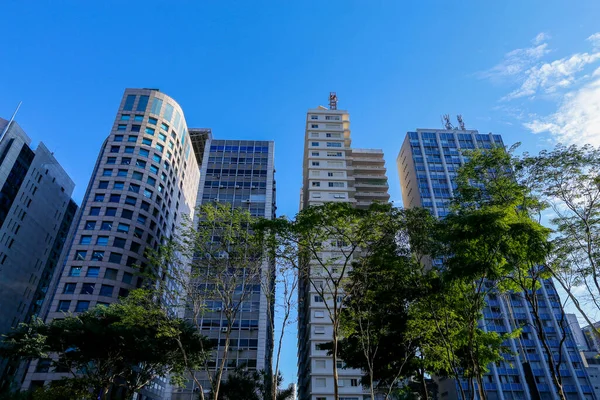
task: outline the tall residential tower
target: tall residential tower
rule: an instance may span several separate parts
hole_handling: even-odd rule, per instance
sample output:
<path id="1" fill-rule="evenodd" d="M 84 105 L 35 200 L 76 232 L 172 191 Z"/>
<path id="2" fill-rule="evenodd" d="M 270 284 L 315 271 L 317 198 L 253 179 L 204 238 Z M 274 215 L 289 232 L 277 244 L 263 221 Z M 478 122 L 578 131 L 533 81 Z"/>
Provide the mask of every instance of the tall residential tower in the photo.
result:
<path id="1" fill-rule="evenodd" d="M 330 108 L 320 107 L 308 110 L 306 119 L 303 168 L 303 181 L 300 209 L 328 202 L 348 202 L 358 207 L 367 207 L 374 202 L 388 203 L 389 198 L 385 164 L 382 150 L 352 149 L 351 144 L 349 115 L 347 111 L 337 109 L 337 98 L 333 92 L 330 96 Z M 320 350 L 320 345 L 332 340 L 331 321 L 323 303 L 309 279 L 305 277 L 300 279 L 299 286 L 298 360 L 299 400 L 333 400 L 334 393 L 332 357 L 327 355 L 327 350 Z M 340 399 L 363 399 L 363 389 L 360 384 L 361 371 L 352 369 L 338 369 Z"/>
<path id="2" fill-rule="evenodd" d="M 397 165 L 405 208 L 422 207 L 429 209 L 435 217 L 443 217 L 449 213 L 449 203 L 456 189 L 457 170 L 465 162 L 461 149 L 488 149 L 494 146 L 504 146 L 501 136 L 492 134 L 480 134 L 475 130 L 453 130 L 417 129 L 417 132 L 408 132 L 397 158 Z M 533 327 L 532 313 L 519 293 L 505 294 L 488 294 L 481 324 L 482 329 L 492 330 L 501 334 L 510 332 L 519 327 L 524 327 L 520 338 L 508 340 L 511 352 L 503 355 L 506 361 L 489 365 L 490 371 L 484 377 L 484 389 L 489 400 L 536 399 L 558 399 L 542 345 Z M 546 280 L 538 292 L 540 312 L 548 342 L 553 352 L 558 355 L 560 346 L 564 356 L 564 362 L 560 371 L 567 399 L 594 399 L 595 395 L 573 337 L 570 331 L 565 342 L 561 346 L 559 322 L 563 312 L 557 292 L 551 280 Z M 455 382 L 450 379 L 442 379 L 438 381 L 442 400 L 458 399 L 457 384 L 468 390 L 467 382 Z"/>

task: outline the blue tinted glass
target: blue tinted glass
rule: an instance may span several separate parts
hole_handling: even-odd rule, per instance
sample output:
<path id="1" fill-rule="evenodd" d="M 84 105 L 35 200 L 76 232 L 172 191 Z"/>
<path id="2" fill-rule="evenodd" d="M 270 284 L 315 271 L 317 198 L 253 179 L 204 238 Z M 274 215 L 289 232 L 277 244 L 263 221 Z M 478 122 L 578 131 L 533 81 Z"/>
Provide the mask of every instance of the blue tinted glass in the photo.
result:
<path id="1" fill-rule="evenodd" d="M 162 100 L 158 99 L 159 98 L 154 98 L 152 105 L 151 112 L 154 114 L 159 115 L 162 107 Z"/>
<path id="2" fill-rule="evenodd" d="M 123 109 L 126 111 L 132 111 L 136 96 L 134 95 L 128 95 L 126 99 L 125 104 Z"/>
<path id="3" fill-rule="evenodd" d="M 165 106 L 165 111 L 163 117 L 166 121 L 170 123 L 171 121 L 174 109 L 173 106 L 167 103 Z"/>
<path id="4" fill-rule="evenodd" d="M 180 131 L 181 126 L 180 128 L 181 117 L 178 111 L 176 111 L 175 114 L 175 119 L 173 124 L 174 128 L 178 131 Z"/>
<path id="5" fill-rule="evenodd" d="M 148 103 L 149 96 L 145 95 L 141 95 L 136 110 L 137 111 L 145 111 Z"/>

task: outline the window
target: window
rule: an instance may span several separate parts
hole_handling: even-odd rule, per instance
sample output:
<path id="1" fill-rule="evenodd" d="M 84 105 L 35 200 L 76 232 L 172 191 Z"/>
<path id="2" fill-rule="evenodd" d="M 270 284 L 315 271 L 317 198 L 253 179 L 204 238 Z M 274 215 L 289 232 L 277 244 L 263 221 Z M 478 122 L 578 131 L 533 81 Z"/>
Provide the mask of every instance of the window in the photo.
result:
<path id="1" fill-rule="evenodd" d="M 86 221 L 84 229 L 87 230 L 91 230 L 95 229 L 96 221 Z"/>
<path id="2" fill-rule="evenodd" d="M 79 300 L 76 305 L 75 312 L 84 312 L 88 310 L 90 303 L 90 301 L 87 301 Z"/>
<path id="3" fill-rule="evenodd" d="M 324 311 L 315 311 L 315 318 L 324 318 L 325 314 L 324 316 Z"/>
<path id="4" fill-rule="evenodd" d="M 94 199 L 93 201 L 98 202 L 102 202 L 104 199 L 104 194 L 95 194 Z"/>
<path id="5" fill-rule="evenodd" d="M 129 172 L 125 169 L 119 169 L 117 175 L 117 176 L 121 177 L 125 177 L 127 176 L 127 172 Z"/>
<path id="6" fill-rule="evenodd" d="M 149 146 L 153 145 L 152 144 L 152 140 L 148 138 L 143 138 L 142 143 L 143 144 Z"/>
<path id="7" fill-rule="evenodd" d="M 311 146 L 315 147 L 319 146 L 319 142 L 311 142 Z"/>
<path id="8" fill-rule="evenodd" d="M 120 201 L 120 197 L 122 197 L 118 194 L 111 194 L 109 198 L 109 202 L 114 202 L 118 203 Z"/>
<path id="9" fill-rule="evenodd" d="M 132 125 L 131 130 L 133 132 L 140 132 L 141 126 L 142 125 Z"/>
<path id="10" fill-rule="evenodd" d="M 320 126 L 317 124 L 311 124 L 311 128 L 317 128 Z"/>
<path id="11" fill-rule="evenodd" d="M 85 235 L 80 238 L 80 244 L 87 245 L 87 244 L 91 244 L 91 236 L 87 235 Z"/>
<path id="12" fill-rule="evenodd" d="M 102 261 L 104 257 L 104 251 L 93 251 L 92 254 L 91 260 L 94 261 Z"/>
<path id="13" fill-rule="evenodd" d="M 165 109 L 163 117 L 166 120 L 170 122 L 172 118 L 172 115 L 174 110 L 173 106 L 167 103 L 166 105 L 165 103 Z"/>
<path id="14" fill-rule="evenodd" d="M 166 137 L 167 139 L 166 135 L 160 132 L 159 132 L 158 136 L 161 141 L 166 141 Z"/>
<path id="15" fill-rule="evenodd" d="M 153 160 L 154 161 L 160 163 L 161 161 L 161 156 L 156 154 L 154 154 L 152 158 Z"/>
<path id="16" fill-rule="evenodd" d="M 314 302 L 319 303 L 320 303 L 324 302 L 322 297 L 319 295 L 314 295 Z"/>
<path id="17" fill-rule="evenodd" d="M 70 305 L 71 302 L 68 300 L 60 300 L 57 309 L 57 311 L 64 312 L 68 312 Z"/>
<path id="18" fill-rule="evenodd" d="M 136 167 L 143 168 L 147 167 L 146 166 L 146 161 L 138 159 L 137 161 L 136 159 Z"/>
<path id="19" fill-rule="evenodd" d="M 147 217 L 141 214 L 139 214 L 137 218 L 138 223 L 143 224 L 141 225 L 145 225 L 147 220 Z"/>
<path id="20" fill-rule="evenodd" d="M 311 119 L 313 120 L 317 120 L 318 118 L 318 116 L 316 115 L 311 115 Z"/>
<path id="21" fill-rule="evenodd" d="M 327 147 L 342 147 L 342 143 L 340 142 L 327 142 Z"/>
<path id="22" fill-rule="evenodd" d="M 126 124 L 118 124 L 117 129 L 117 130 L 122 131 L 126 130 L 127 126 Z"/>
<path id="23" fill-rule="evenodd" d="M 147 189 L 144 189 L 144 196 L 147 198 L 152 198 L 153 192 Z"/>
<path id="24" fill-rule="evenodd" d="M 320 162 L 318 161 L 312 161 L 312 164 L 310 165 L 315 166 L 319 166 L 320 164 Z"/>
<path id="25" fill-rule="evenodd" d="M 116 253 L 111 252 L 109 256 L 108 262 L 113 263 L 119 264 L 120 263 L 122 258 L 122 254 Z"/>
<path id="26" fill-rule="evenodd" d="M 124 107 L 123 109 L 127 111 L 131 111 L 133 110 L 133 106 L 135 101 L 136 95 L 128 95 L 125 102 Z"/>
<path id="27" fill-rule="evenodd" d="M 358 381 L 359 383 L 358 379 L 354 378 L 352 379 L 350 379 L 351 386 L 356 387 L 358 386 Z"/>
<path id="28" fill-rule="evenodd" d="M 87 253 L 87 251 L 81 250 L 77 250 L 74 257 L 74 260 L 78 260 L 81 261 L 85 260 Z"/>
<path id="29" fill-rule="evenodd" d="M 123 135 L 115 135 L 113 139 L 114 142 L 122 142 L 123 140 Z"/>
<path id="30" fill-rule="evenodd" d="M 127 196 L 125 200 L 125 204 L 131 205 L 135 205 L 137 203 L 137 199 L 133 197 L 129 196 Z"/>
<path id="31" fill-rule="evenodd" d="M 134 237 L 138 238 L 142 238 L 144 231 L 141 229 L 136 227 L 134 230 Z"/>
<path id="32" fill-rule="evenodd" d="M 160 113 L 162 106 L 162 100 L 154 97 L 151 109 L 151 111 L 153 114 L 160 115 Z"/>
<path id="33" fill-rule="evenodd" d="M 111 146 L 110 151 L 112 153 L 118 153 L 120 150 L 120 146 Z"/>
<path id="34" fill-rule="evenodd" d="M 107 268 L 105 272 L 104 278 L 107 279 L 116 280 L 118 271 L 117 269 L 109 268 Z"/>
<path id="35" fill-rule="evenodd" d="M 120 120 L 125 121 L 131 120 L 130 119 L 130 114 L 125 114 L 121 115 L 121 116 Z"/>
<path id="36" fill-rule="evenodd" d="M 158 172 L 158 167 L 154 165 L 151 165 L 150 168 L 150 172 L 154 173 L 155 174 L 159 173 Z"/>
<path id="37" fill-rule="evenodd" d="M 140 111 L 144 112 L 146 109 L 148 103 L 149 97 L 148 95 L 141 95 L 139 99 L 138 106 L 137 104 L 136 111 Z"/>
<path id="38" fill-rule="evenodd" d="M 152 117 L 151 116 L 148 120 L 148 123 L 154 125 L 158 124 L 157 123 L 157 119 Z"/>
<path id="39" fill-rule="evenodd" d="M 93 294 L 95 286 L 95 284 L 93 283 L 83 283 L 82 286 L 80 294 L 85 294 L 89 295 Z"/>
<path id="40" fill-rule="evenodd" d="M 133 211 L 124 209 L 126 210 L 123 210 L 121 216 L 126 219 L 132 219 L 133 213 Z"/>
<path id="41" fill-rule="evenodd" d="M 74 277 L 78 277 L 80 276 L 82 267 L 80 266 L 72 266 L 70 270 L 69 276 Z"/>
<path id="42" fill-rule="evenodd" d="M 319 156 L 319 152 L 312 152 L 311 155 L 314 156 Z"/>
<path id="43" fill-rule="evenodd" d="M 107 189 L 108 187 L 108 183 L 110 182 L 106 181 L 100 181 L 98 185 L 98 188 L 101 189 Z"/>
<path id="44" fill-rule="evenodd" d="M 164 123 L 161 123 L 161 129 L 162 129 L 167 132 L 168 132 L 169 127 L 166 123 L 162 122 Z"/>
<path id="45" fill-rule="evenodd" d="M 108 156 L 106 164 L 107 163 L 108 164 L 115 164 L 116 162 L 116 157 L 109 157 Z"/>
<path id="46" fill-rule="evenodd" d="M 155 147 L 158 151 L 163 152 L 164 150 L 164 146 L 158 143 L 155 146 Z"/>
<path id="47" fill-rule="evenodd" d="M 121 288 L 120 287 L 118 296 L 121 297 L 127 297 L 129 293 L 129 290 L 127 289 Z"/>
<path id="48" fill-rule="evenodd" d="M 153 136 L 155 132 L 155 129 L 147 127 L 145 129 L 145 133 L 151 136 Z"/>
<path id="49" fill-rule="evenodd" d="M 330 157 L 342 157 L 342 152 L 327 152 L 327 156 Z"/>
<path id="50" fill-rule="evenodd" d="M 104 169 L 103 172 L 102 176 L 112 176 L 112 171 L 114 170 L 110 169 Z"/>
<path id="51" fill-rule="evenodd" d="M 134 171 L 132 175 L 132 178 L 136 180 L 142 180 L 143 178 L 143 173 L 142 173 L 138 171 Z"/>
<path id="52" fill-rule="evenodd" d="M 149 151 L 146 149 L 141 148 L 139 151 L 139 155 L 144 157 L 148 157 L 149 155 Z"/>
<path id="53" fill-rule="evenodd" d="M 100 214 L 100 207 L 91 207 L 89 215 L 92 216 L 96 216 Z"/>
<path id="54" fill-rule="evenodd" d="M 64 287 L 63 294 L 74 294 L 76 286 L 76 283 L 66 283 Z"/>
<path id="55" fill-rule="evenodd" d="M 328 185 L 330 187 L 344 187 L 344 182 L 329 182 Z"/>
<path id="56" fill-rule="evenodd" d="M 98 277 L 99 275 L 99 273 L 100 267 L 88 267 L 86 276 L 89 277 Z"/>
<path id="57" fill-rule="evenodd" d="M 124 187 L 124 182 L 122 181 L 115 181 L 113 185 L 113 189 L 120 190 L 122 190 Z"/>
<path id="58" fill-rule="evenodd" d="M 136 142 L 138 138 L 138 136 L 130 135 L 129 137 L 128 135 L 128 140 L 126 141 L 131 142 Z"/>
<path id="59" fill-rule="evenodd" d="M 320 388 L 326 387 L 326 378 L 315 378 L 315 387 L 322 387 Z"/>
<path id="60" fill-rule="evenodd" d="M 143 115 L 135 115 L 134 120 L 134 121 L 141 122 L 143 121 L 144 117 Z"/>
<path id="61" fill-rule="evenodd" d="M 130 226 L 126 224 L 120 223 L 118 225 L 117 232 L 125 233 L 129 232 L 129 228 Z"/>
<path id="62" fill-rule="evenodd" d="M 100 291 L 99 295 L 102 296 L 111 297 L 113 293 L 114 286 L 108 285 L 102 285 Z"/>
<path id="63" fill-rule="evenodd" d="M 125 272 L 123 275 L 122 282 L 126 284 L 131 284 L 133 276 L 131 273 Z"/>
<path id="64" fill-rule="evenodd" d="M 317 334 L 324 334 L 325 332 L 325 327 L 323 326 L 315 326 L 314 329 L 314 333 Z"/>
<path id="65" fill-rule="evenodd" d="M 110 221 L 103 221 L 101 225 L 100 230 L 105 230 L 110 231 L 112 228 L 112 222 Z"/>
<path id="66" fill-rule="evenodd" d="M 102 246 L 107 246 L 108 244 L 108 236 L 99 236 L 96 241 L 96 244 Z"/>
<path id="67" fill-rule="evenodd" d="M 134 153 L 134 147 L 130 146 L 126 146 L 125 149 L 125 153 L 132 154 Z"/>
<path id="68" fill-rule="evenodd" d="M 148 202 L 144 201 L 142 201 L 141 208 L 142 210 L 149 211 L 150 204 Z"/>
<path id="69" fill-rule="evenodd" d="M 117 209 L 113 207 L 109 207 L 106 209 L 105 216 L 116 216 L 116 211 Z"/>
<path id="70" fill-rule="evenodd" d="M 156 179 L 151 177 L 148 177 L 147 179 L 147 183 L 152 186 L 155 186 L 156 183 Z"/>
<path id="71" fill-rule="evenodd" d="M 312 187 L 320 187 L 320 182 L 312 182 Z"/>
<path id="72" fill-rule="evenodd" d="M 115 238 L 113 244 L 113 246 L 119 248 L 123 248 L 125 247 L 126 239 L 122 238 Z"/>

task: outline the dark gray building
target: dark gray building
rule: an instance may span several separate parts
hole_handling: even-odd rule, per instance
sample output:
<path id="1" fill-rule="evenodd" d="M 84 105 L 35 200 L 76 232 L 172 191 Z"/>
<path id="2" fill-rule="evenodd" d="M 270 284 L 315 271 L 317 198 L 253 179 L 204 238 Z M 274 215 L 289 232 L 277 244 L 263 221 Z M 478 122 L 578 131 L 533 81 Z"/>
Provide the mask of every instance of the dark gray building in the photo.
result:
<path id="1" fill-rule="evenodd" d="M 15 121 L 0 120 L 0 334 L 6 333 L 22 322 L 28 322 L 32 316 L 38 314 L 46 295 L 51 278 L 55 270 L 77 207 L 71 199 L 74 183 L 55 158 L 50 150 L 41 142 L 35 150 L 31 146 L 31 140 Z M 1 360 L 0 365 L 1 383 L 3 387 L 13 381 L 20 381 L 21 376 L 17 372 L 18 363 Z"/>

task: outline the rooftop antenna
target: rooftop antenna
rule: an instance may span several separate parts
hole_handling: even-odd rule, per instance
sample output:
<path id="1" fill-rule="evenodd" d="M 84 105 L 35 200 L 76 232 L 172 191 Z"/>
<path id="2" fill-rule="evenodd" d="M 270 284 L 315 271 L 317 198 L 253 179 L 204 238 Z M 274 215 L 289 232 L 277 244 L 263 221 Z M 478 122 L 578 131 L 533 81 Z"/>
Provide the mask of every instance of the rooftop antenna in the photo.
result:
<path id="1" fill-rule="evenodd" d="M 464 131 L 465 130 L 465 125 L 461 114 L 460 114 L 458 115 L 457 116 L 457 120 L 459 125 L 459 129 Z"/>
<path id="2" fill-rule="evenodd" d="M 450 117 L 449 114 L 444 114 L 442 117 L 442 123 L 446 130 L 452 130 L 453 128 L 453 126 L 450 121 Z"/>
<path id="3" fill-rule="evenodd" d="M 2 140 L 13 122 L 16 115 L 19 110 L 22 103 L 22 101 L 20 101 L 13 114 L 11 118 L 6 126 L 2 132 L 2 133 L 0 136 L 0 141 Z"/>
<path id="4" fill-rule="evenodd" d="M 330 92 L 329 97 L 329 104 L 330 110 L 337 110 L 337 97 L 336 92 Z"/>

